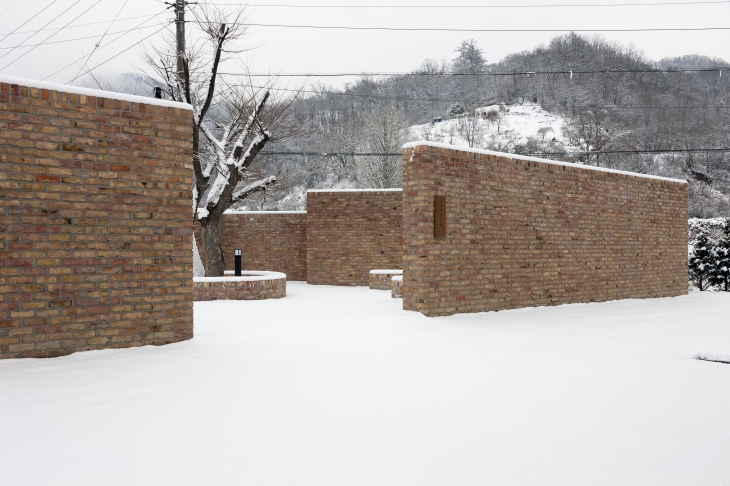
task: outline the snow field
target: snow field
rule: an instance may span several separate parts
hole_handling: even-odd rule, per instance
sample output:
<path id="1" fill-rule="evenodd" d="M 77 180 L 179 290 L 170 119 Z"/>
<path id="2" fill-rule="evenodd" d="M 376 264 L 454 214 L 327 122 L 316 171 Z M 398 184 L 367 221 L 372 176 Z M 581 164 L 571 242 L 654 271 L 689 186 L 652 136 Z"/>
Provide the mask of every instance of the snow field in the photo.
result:
<path id="1" fill-rule="evenodd" d="M 483 144 L 489 141 L 493 141 L 508 146 L 514 143 L 525 143 L 529 137 L 540 137 L 537 132 L 541 128 L 549 128 L 553 130 L 545 135 L 545 139 L 549 141 L 554 138 L 559 142 L 567 146 L 569 142 L 563 133 L 564 120 L 562 116 L 545 111 L 539 104 L 527 103 L 521 105 L 509 105 L 509 112 L 503 112 L 503 120 L 500 127 L 481 119 L 480 123 L 484 129 L 485 133 Z M 457 129 L 458 119 L 454 118 L 435 123 L 429 123 L 422 125 L 415 125 L 411 127 L 411 138 L 415 140 L 423 139 L 427 134 L 430 140 L 451 145 L 468 147 L 468 143 L 460 136 Z M 499 110 L 499 105 L 492 105 L 477 109 L 479 113 Z"/>
<path id="2" fill-rule="evenodd" d="M 196 302 L 194 340 L 168 346 L 85 352 L 57 359 L 0 361 L 0 466 L 3 484 L 154 485 L 244 484 L 267 485 L 468 485 L 501 484 L 540 485 L 717 485 L 730 483 L 730 365 L 695 360 L 697 354 L 730 355 L 729 293 L 699 292 L 676 298 L 567 305 L 435 318 L 401 310 L 401 299 L 391 299 L 389 292 L 347 287 L 313 286 L 290 281 L 285 299 L 238 302 L 232 301 Z"/>

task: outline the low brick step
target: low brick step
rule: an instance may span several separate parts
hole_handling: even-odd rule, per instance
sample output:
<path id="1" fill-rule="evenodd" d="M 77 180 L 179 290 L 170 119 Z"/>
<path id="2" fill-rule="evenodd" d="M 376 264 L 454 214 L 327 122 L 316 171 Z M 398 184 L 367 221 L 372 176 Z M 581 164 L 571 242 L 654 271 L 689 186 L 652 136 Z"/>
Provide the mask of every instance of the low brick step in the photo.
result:
<path id="1" fill-rule="evenodd" d="M 391 278 L 391 298 L 402 298 L 402 285 L 403 275 L 396 275 Z"/>
<path id="2" fill-rule="evenodd" d="M 369 288 L 377 290 L 391 290 L 391 277 L 398 275 L 402 275 L 403 271 L 399 269 L 375 269 L 369 271 Z"/>

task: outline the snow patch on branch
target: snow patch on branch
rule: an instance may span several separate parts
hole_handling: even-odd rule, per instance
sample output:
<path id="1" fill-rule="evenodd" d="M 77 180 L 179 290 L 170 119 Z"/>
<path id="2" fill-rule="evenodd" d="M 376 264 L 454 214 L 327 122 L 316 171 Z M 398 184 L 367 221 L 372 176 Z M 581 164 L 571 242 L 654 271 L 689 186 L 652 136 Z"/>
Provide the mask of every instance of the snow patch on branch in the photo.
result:
<path id="1" fill-rule="evenodd" d="M 255 192 L 266 191 L 270 186 L 275 184 L 277 180 L 275 176 L 269 176 L 269 177 L 256 181 L 252 183 L 240 190 L 233 194 L 232 199 L 234 201 L 245 197 Z"/>

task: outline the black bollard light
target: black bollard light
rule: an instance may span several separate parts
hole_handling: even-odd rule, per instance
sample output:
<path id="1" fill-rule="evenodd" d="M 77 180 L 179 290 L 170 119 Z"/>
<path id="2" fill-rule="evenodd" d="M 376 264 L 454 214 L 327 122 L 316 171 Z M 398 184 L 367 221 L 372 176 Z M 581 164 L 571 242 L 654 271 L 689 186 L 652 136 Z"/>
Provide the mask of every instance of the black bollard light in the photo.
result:
<path id="1" fill-rule="evenodd" d="M 235 276 L 241 276 L 241 250 L 236 248 L 235 253 Z"/>

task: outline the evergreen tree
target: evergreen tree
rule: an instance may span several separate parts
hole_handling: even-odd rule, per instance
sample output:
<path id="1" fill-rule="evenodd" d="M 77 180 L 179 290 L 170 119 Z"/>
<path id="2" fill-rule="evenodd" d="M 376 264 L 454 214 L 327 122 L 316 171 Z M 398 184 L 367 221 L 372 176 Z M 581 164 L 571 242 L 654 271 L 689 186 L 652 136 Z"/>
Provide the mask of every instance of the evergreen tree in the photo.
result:
<path id="1" fill-rule="evenodd" d="M 689 271 L 689 278 L 700 291 L 706 290 L 709 286 L 711 277 L 713 273 L 714 261 L 712 253 L 713 246 L 708 239 L 706 234 L 702 233 L 698 236 L 688 263 Z"/>
<path id="2" fill-rule="evenodd" d="M 713 263 L 713 273 L 711 277 L 711 284 L 715 285 L 722 290 L 726 291 L 730 291 L 729 285 L 730 283 L 730 217 L 725 222 L 724 234 L 721 236 L 712 250 L 714 262 Z"/>
<path id="3" fill-rule="evenodd" d="M 455 102 L 449 109 L 447 113 L 448 116 L 452 118 L 457 117 L 466 113 L 466 109 L 464 105 L 460 102 Z"/>

